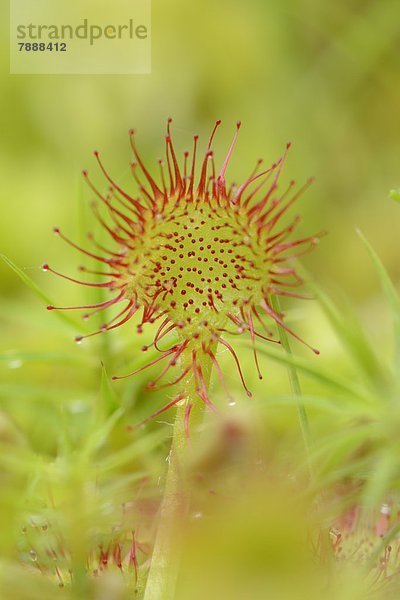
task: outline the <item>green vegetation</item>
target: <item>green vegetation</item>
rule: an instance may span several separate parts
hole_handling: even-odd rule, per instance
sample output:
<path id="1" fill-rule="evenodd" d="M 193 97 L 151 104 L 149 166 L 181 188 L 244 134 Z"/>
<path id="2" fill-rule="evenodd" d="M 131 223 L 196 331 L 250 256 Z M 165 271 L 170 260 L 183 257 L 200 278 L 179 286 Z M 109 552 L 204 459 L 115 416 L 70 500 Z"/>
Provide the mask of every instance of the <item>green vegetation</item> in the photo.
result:
<path id="1" fill-rule="evenodd" d="M 91 192 L 78 177 L 87 166 L 97 186 L 104 186 L 90 153 L 96 145 L 121 186 L 134 191 L 129 165 L 128 128 L 136 127 L 147 163 L 152 165 L 164 150 L 158 136 L 170 114 L 174 117 L 176 147 L 181 155 L 194 128 L 204 141 L 214 120 L 221 117 L 224 125 L 215 146 L 217 161 L 223 156 L 237 118 L 244 124 L 226 177 L 240 181 L 247 176 L 256 156 L 272 162 L 292 140 L 284 177 L 301 183 L 314 174 L 317 181 L 302 199 L 303 233 L 328 230 L 317 249 L 303 260 L 301 269 L 311 301 L 282 301 L 287 324 L 321 352 L 318 357 L 289 336 L 280 337 L 283 348 L 258 340 L 257 349 L 264 379 L 259 382 L 248 340 L 238 335 L 238 351 L 253 398 L 249 399 L 234 374 L 230 354 L 220 347 L 218 357 L 232 397 L 228 399 L 216 372 L 212 373 L 210 393 L 219 413 L 205 412 L 192 428 L 192 442 L 180 473 L 188 498 L 183 515 L 170 524 L 171 551 L 180 557 L 175 596 L 179 600 L 203 598 L 345 599 L 399 598 L 400 498 L 400 317 L 398 244 L 400 220 L 398 202 L 400 138 L 398 128 L 399 21 L 394 0 L 326 3 L 310 0 L 182 3 L 176 0 L 153 6 L 153 73 L 149 76 L 7 76 L 7 51 L 1 53 L 2 73 L 0 162 L 3 210 L 1 222 L 0 477 L 0 597 L 10 600 L 143 598 L 158 523 L 176 408 L 147 421 L 149 416 L 174 398 L 170 389 L 150 392 L 145 387 L 159 372 L 157 365 L 123 381 L 111 381 L 111 376 L 138 369 L 158 354 L 150 349 L 144 358 L 139 349 L 153 339 L 151 327 L 138 336 L 134 324 L 75 344 L 74 337 L 99 329 L 104 319 L 96 314 L 87 321 L 78 313 L 46 312 L 46 304 L 77 305 L 104 301 L 103 290 L 85 289 L 41 272 L 44 261 L 74 277 L 81 258 L 50 232 L 55 225 L 85 246 L 87 231 L 101 238 L 90 212 Z"/>

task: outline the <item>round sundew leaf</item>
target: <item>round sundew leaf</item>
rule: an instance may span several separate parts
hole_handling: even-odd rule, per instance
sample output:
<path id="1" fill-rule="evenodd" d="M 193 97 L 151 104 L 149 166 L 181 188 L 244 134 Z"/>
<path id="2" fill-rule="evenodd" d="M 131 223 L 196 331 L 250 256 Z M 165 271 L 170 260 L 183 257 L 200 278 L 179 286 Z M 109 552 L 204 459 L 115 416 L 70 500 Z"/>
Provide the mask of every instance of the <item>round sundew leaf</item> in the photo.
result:
<path id="1" fill-rule="evenodd" d="M 152 347 L 158 352 L 155 358 L 149 357 L 143 368 L 112 379 L 122 379 L 156 364 L 161 372 L 148 384 L 153 390 L 165 386 L 164 379 L 171 384 L 190 386 L 206 405 L 212 406 L 208 393 L 206 365 L 212 363 L 224 385 L 224 379 L 215 350 L 219 343 L 230 354 L 246 392 L 250 396 L 235 348 L 236 336 L 247 333 L 252 343 L 256 369 L 261 380 L 255 344 L 256 338 L 279 344 L 269 331 L 275 323 L 287 333 L 299 338 L 285 323 L 278 304 L 271 300 L 276 296 L 302 297 L 295 290 L 303 282 L 292 265 L 292 259 L 312 249 L 319 241 L 320 235 L 293 239 L 299 216 L 285 224 L 286 213 L 312 181 L 310 180 L 296 191 L 294 180 L 280 190 L 280 180 L 290 143 L 278 160 L 263 171 L 259 160 L 250 176 L 240 185 L 227 186 L 226 175 L 240 127 L 240 122 L 219 172 L 215 168 L 212 146 L 220 120 L 215 123 L 197 175 L 198 136 L 195 136 L 192 157 L 185 151 L 183 166 L 179 162 L 173 143 L 169 118 L 166 139 L 166 161 L 159 161 L 161 176 L 158 182 L 148 171 L 137 148 L 135 130 L 130 130 L 130 140 L 135 160 L 132 164 L 132 173 L 137 185 L 137 194 L 128 193 L 109 175 L 98 152 L 93 154 L 109 186 L 108 192 L 102 193 L 95 187 L 87 170 L 82 174 L 100 204 L 94 206 L 94 214 L 109 239 L 109 243 L 98 243 L 93 236 L 89 237 L 93 249 L 88 250 L 72 241 L 57 227 L 53 231 L 73 248 L 100 265 L 92 271 L 83 268 L 84 272 L 102 276 L 102 281 L 93 283 L 61 274 L 46 264 L 44 269 L 75 283 L 111 293 L 111 297 L 101 295 L 101 301 L 87 306 L 57 308 L 49 305 L 50 310 L 82 309 L 87 316 L 115 306 L 117 314 L 97 331 L 75 339 L 80 343 L 84 338 L 104 333 L 125 324 L 137 313 L 142 316 L 136 332 L 140 335 L 147 324 L 155 324 L 154 342 L 141 348 L 145 352 Z M 166 406 L 174 406 L 175 399 Z"/>

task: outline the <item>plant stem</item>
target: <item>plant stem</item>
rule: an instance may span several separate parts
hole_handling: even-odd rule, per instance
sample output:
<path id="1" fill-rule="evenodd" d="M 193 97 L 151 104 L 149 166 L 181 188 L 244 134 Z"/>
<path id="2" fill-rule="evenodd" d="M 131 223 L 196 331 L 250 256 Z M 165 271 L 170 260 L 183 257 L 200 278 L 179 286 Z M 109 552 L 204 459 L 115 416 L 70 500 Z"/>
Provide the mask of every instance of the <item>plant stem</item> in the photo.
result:
<path id="1" fill-rule="evenodd" d="M 300 428 L 305 448 L 306 458 L 310 482 L 312 483 L 315 479 L 314 473 L 311 461 L 310 454 L 311 439 L 309 422 L 306 410 L 302 400 L 302 393 L 299 379 L 296 368 L 292 363 L 287 366 L 292 391 L 297 401 L 297 408 Z M 331 555 L 331 543 L 327 532 L 324 528 L 320 528 L 318 532 L 317 542 L 320 550 L 320 555 L 322 560 L 328 560 Z M 283 327 L 278 327 L 280 341 L 282 346 L 287 354 L 292 355 L 290 344 L 289 337 L 286 331 Z M 271 297 L 271 306 L 276 314 L 281 314 L 281 310 L 279 298 L 275 295 Z M 317 509 L 320 510 L 323 503 L 322 493 L 316 496 Z"/>
<path id="2" fill-rule="evenodd" d="M 180 557 L 181 533 L 190 508 L 190 491 L 185 474 L 189 448 L 186 429 L 186 414 L 187 406 L 191 405 L 190 422 L 190 442 L 194 442 L 193 437 L 202 421 L 204 405 L 196 391 L 194 381 L 190 380 L 186 383 L 185 398 L 177 407 L 167 473 L 164 492 L 159 514 L 159 521 L 152 558 L 144 595 L 144 600 L 174 600 L 179 571 Z M 203 357 L 201 365 L 204 381 L 208 387 L 211 375 L 212 361 L 207 357 Z"/>
<path id="3" fill-rule="evenodd" d="M 302 393 L 297 371 L 295 366 L 291 364 L 287 366 L 292 391 L 297 401 L 297 408 L 300 428 L 304 443 L 310 474 L 312 476 L 312 472 L 310 462 L 310 429 L 309 422 L 306 410 L 302 400 Z M 283 327 L 278 327 L 279 336 L 281 344 L 287 354 L 292 355 L 288 334 Z M 271 304 L 273 309 L 276 314 L 281 314 L 281 309 L 279 299 L 275 294 L 271 298 Z"/>

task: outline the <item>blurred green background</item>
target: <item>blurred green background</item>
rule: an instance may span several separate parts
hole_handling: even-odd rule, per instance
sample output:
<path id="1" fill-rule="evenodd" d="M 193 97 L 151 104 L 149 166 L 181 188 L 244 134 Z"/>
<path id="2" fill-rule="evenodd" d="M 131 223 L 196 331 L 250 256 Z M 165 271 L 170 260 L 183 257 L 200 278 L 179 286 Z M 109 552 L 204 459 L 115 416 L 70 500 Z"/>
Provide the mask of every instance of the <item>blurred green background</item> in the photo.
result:
<path id="1" fill-rule="evenodd" d="M 3 2 L 1 25 L 2 34 L 0 116 L 1 252 L 8 256 L 48 293 L 56 304 L 66 305 L 83 300 L 83 290 L 41 272 L 44 261 L 73 277 L 81 259 L 51 231 L 58 225 L 73 239 L 82 238 L 92 194 L 82 184 L 81 169 L 96 170 L 92 149 L 100 150 L 110 173 L 133 188 L 128 176 L 130 156 L 128 128 L 135 127 L 146 164 L 155 164 L 164 151 L 163 138 L 167 116 L 174 117 L 174 140 L 180 153 L 189 148 L 195 132 L 205 141 L 216 118 L 224 120 L 215 143 L 217 160 L 223 157 L 239 118 L 242 122 L 239 141 L 226 178 L 237 181 L 247 176 L 260 156 L 268 163 L 279 157 L 288 139 L 293 142 L 283 179 L 301 182 L 314 175 L 316 182 L 296 207 L 304 216 L 300 231 L 309 234 L 325 229 L 329 234 L 304 262 L 322 288 L 350 296 L 379 342 L 386 322 L 379 298 L 377 278 L 355 230 L 360 228 L 377 251 L 395 282 L 399 280 L 398 240 L 400 233 L 399 206 L 387 197 L 390 189 L 400 187 L 400 29 L 399 8 L 397 0 L 340 0 L 331 3 L 314 0 L 205 0 L 194 2 L 153 0 L 152 43 L 152 75 L 142 76 L 12 76 L 8 74 L 8 15 Z M 131 352 L 126 354 L 118 333 L 109 335 L 113 342 L 95 340 L 85 348 L 77 348 L 72 341 L 74 331 L 58 322 L 5 264 L 0 263 L 1 287 L 0 316 L 2 356 L 2 419 L 0 425 L 0 441 L 23 446 L 19 430 L 24 431 L 33 448 L 54 455 L 59 441 L 57 430 L 64 418 L 56 406 L 68 406 L 72 441 L 84 435 L 87 406 L 97 397 L 100 358 L 112 364 L 111 342 L 130 367 L 140 347 L 127 327 Z M 332 334 L 313 303 L 299 309 L 308 318 L 302 326 L 309 340 L 335 361 L 346 375 L 346 360 L 331 345 Z M 289 409 L 283 417 L 275 416 L 275 436 L 267 440 L 272 454 L 279 453 L 282 432 L 289 431 L 296 418 Z M 252 365 L 248 376 L 258 399 L 281 383 L 283 370 L 273 370 L 266 382 L 258 383 Z M 139 377 L 126 386 L 118 400 L 128 405 L 142 385 Z M 4 501 L 10 510 L 20 483 L 18 479 L 9 484 L 10 495 Z M 148 399 L 137 413 L 146 417 L 155 405 Z M 122 433 L 114 443 L 122 448 L 126 440 Z M 3 527 L 11 526 L 5 516 Z"/>

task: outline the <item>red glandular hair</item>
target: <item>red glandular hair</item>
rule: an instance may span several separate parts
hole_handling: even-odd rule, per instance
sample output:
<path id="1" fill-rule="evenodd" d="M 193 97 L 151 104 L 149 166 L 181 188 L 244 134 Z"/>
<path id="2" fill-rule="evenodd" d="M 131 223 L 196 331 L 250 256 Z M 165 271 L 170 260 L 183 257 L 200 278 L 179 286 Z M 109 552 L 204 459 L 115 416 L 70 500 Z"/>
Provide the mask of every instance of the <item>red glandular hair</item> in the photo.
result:
<path id="1" fill-rule="evenodd" d="M 289 146 L 281 158 L 265 170 L 261 170 L 262 160 L 258 161 L 255 169 L 241 185 L 227 188 L 225 175 L 238 135 L 240 123 L 219 173 L 215 169 L 212 147 L 214 135 L 221 122 L 216 121 L 197 177 L 196 164 L 198 136 L 194 136 L 192 157 L 185 151 L 182 162 L 178 160 L 172 141 L 169 118 L 166 139 L 166 162 L 159 160 L 160 172 L 158 182 L 148 171 L 137 149 L 135 132 L 130 130 L 130 140 L 135 159 L 131 167 L 137 190 L 136 194 L 127 193 L 108 174 L 97 151 L 94 155 L 109 185 L 107 194 L 101 193 L 93 184 L 86 171 L 82 174 L 95 195 L 106 210 L 107 218 L 95 204 L 94 214 L 113 242 L 113 250 L 99 246 L 92 252 L 78 246 L 67 238 L 57 227 L 54 231 L 70 245 L 100 263 L 99 273 L 106 279 L 100 283 L 81 282 L 68 277 L 71 281 L 110 290 L 112 298 L 95 305 L 62 308 L 97 312 L 117 304 L 122 305 L 119 313 L 90 336 L 106 332 L 125 324 L 140 310 L 141 317 L 138 332 L 148 323 L 159 323 L 152 345 L 159 351 L 159 356 L 144 367 L 163 362 L 163 369 L 149 387 L 153 387 L 167 375 L 167 385 L 192 382 L 198 394 L 207 405 L 211 406 L 203 371 L 204 357 L 211 361 L 224 385 L 224 380 L 215 349 L 219 343 L 231 354 L 248 395 L 238 357 L 230 342 L 231 334 L 248 334 L 253 343 L 257 337 L 274 343 L 268 325 L 274 322 L 297 338 L 271 304 L 271 295 L 300 297 L 294 289 L 303 283 L 290 260 L 308 251 L 319 241 L 319 235 L 294 240 L 292 234 L 299 221 L 298 215 L 289 223 L 282 224 L 282 218 L 312 180 L 296 191 L 293 180 L 282 192 L 278 192 L 278 183 Z M 178 395 L 167 407 L 180 401 L 182 397 Z M 43 268 L 58 274 L 48 264 Z M 256 352 L 254 347 L 255 362 L 260 376 Z M 135 372 L 114 379 L 132 376 Z M 161 340 L 167 348 L 160 348 Z"/>

